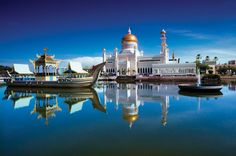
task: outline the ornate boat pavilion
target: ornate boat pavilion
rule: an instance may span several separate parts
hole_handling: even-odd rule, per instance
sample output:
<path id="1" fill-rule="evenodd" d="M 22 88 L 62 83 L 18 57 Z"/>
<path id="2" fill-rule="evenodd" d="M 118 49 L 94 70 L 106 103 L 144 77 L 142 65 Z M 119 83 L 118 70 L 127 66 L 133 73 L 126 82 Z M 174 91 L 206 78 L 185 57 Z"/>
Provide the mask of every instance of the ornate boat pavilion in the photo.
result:
<path id="1" fill-rule="evenodd" d="M 35 76 L 36 76 L 36 80 L 50 81 L 54 81 L 58 78 L 56 78 L 57 74 L 57 70 L 60 62 L 59 60 L 55 60 L 54 57 L 55 57 L 54 55 L 52 56 L 47 54 L 48 48 L 44 48 L 44 54 L 42 55 L 38 55 L 37 53 L 37 59 L 29 61 L 33 64 Z"/>

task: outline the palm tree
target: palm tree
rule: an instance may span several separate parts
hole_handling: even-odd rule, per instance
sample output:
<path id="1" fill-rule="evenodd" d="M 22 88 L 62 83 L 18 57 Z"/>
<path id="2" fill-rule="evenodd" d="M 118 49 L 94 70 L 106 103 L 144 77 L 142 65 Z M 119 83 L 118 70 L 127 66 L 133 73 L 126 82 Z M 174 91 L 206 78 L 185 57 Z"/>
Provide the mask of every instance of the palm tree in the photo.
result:
<path id="1" fill-rule="evenodd" d="M 214 58 L 215 63 L 216 62 L 218 61 L 218 57 L 216 55 Z"/>
<path id="2" fill-rule="evenodd" d="M 201 61 L 201 54 L 197 54 L 196 57 L 196 61 L 195 61 L 197 69 L 199 69 L 201 64 L 200 59 Z"/>
<path id="3" fill-rule="evenodd" d="M 205 60 L 208 61 L 210 60 L 210 57 L 208 56 L 206 56 Z"/>
<path id="4" fill-rule="evenodd" d="M 196 60 L 200 60 L 201 59 L 201 55 L 199 54 L 196 55 Z"/>

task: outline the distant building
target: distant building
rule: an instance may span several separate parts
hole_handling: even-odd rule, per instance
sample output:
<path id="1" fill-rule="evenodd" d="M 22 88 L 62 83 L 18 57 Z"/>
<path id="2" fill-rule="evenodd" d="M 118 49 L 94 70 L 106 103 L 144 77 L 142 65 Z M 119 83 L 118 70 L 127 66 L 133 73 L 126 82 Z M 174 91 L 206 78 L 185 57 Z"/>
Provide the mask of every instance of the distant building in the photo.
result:
<path id="1" fill-rule="evenodd" d="M 216 69 L 217 59 L 216 58 L 212 59 L 209 58 L 209 56 L 206 56 L 205 60 L 202 60 L 202 64 L 207 65 L 211 68 L 210 69 L 206 69 L 206 74 L 213 73 L 211 74 L 216 74 Z"/>
<path id="2" fill-rule="evenodd" d="M 173 72 L 169 72 L 168 75 L 186 75 L 190 73 L 192 74 L 196 74 L 196 67 L 195 63 L 191 64 L 180 64 L 180 59 L 175 57 L 174 53 L 172 54 L 172 58 L 169 58 L 169 50 L 166 41 L 166 32 L 164 29 L 160 32 L 161 42 L 161 48 L 160 53 L 150 57 L 144 56 L 144 52 L 139 50 L 138 45 L 138 40 L 136 36 L 132 34 L 129 27 L 128 33 L 123 37 L 121 42 L 123 47 L 119 53 L 117 48 L 114 49 L 113 55 L 107 55 L 106 49 L 103 49 L 103 61 L 108 61 L 103 69 L 103 74 L 112 76 L 127 75 L 150 75 L 152 74 L 165 75 L 166 72 L 162 69 L 165 69 L 169 71 L 175 71 Z M 185 70 L 187 67 L 188 71 L 185 72 L 180 72 Z M 162 70 L 160 69 L 158 65 L 161 65 Z"/>
<path id="3" fill-rule="evenodd" d="M 228 60 L 228 65 L 236 66 L 236 60 L 230 60 L 229 62 Z"/>

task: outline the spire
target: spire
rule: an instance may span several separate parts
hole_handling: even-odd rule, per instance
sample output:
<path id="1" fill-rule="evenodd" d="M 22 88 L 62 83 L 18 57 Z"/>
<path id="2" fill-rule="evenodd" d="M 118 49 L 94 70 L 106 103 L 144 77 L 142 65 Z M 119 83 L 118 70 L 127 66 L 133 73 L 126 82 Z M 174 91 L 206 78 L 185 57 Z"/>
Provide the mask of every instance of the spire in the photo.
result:
<path id="1" fill-rule="evenodd" d="M 129 26 L 128 33 L 129 34 L 131 34 L 131 28 Z"/>
<path id="2" fill-rule="evenodd" d="M 166 32 L 163 28 L 161 31 L 161 34 L 166 34 Z"/>
<path id="3" fill-rule="evenodd" d="M 172 60 L 174 60 L 175 59 L 174 50 L 172 53 Z"/>
<path id="4" fill-rule="evenodd" d="M 48 49 L 46 46 L 44 49 L 43 48 L 45 55 L 47 53 Z"/>

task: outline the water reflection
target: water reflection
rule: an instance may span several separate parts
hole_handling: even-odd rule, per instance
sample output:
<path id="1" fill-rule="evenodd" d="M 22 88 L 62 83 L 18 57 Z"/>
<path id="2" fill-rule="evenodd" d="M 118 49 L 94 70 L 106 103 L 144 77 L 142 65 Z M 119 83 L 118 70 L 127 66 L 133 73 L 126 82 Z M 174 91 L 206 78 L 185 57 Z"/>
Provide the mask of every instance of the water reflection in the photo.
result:
<path id="1" fill-rule="evenodd" d="M 145 102 L 149 102 L 160 103 L 161 111 L 162 111 L 161 116 L 161 123 L 164 127 L 167 123 L 167 117 L 168 111 L 170 104 L 170 97 L 174 97 L 175 100 L 179 100 L 180 96 L 187 96 L 196 97 L 198 102 L 198 109 L 200 112 L 201 99 L 204 98 L 210 99 L 211 98 L 217 99 L 219 97 L 223 95 L 221 92 L 209 94 L 205 93 L 191 93 L 187 92 L 183 93 L 184 92 L 180 93 L 179 94 L 177 85 L 161 84 L 140 83 L 134 84 L 124 84 L 110 83 L 103 86 L 103 93 L 105 105 L 108 103 L 106 102 L 114 103 L 115 105 L 116 110 L 118 110 L 120 105 L 121 108 L 122 106 L 123 118 L 123 119 L 127 121 L 128 122 L 130 127 L 132 127 L 133 123 L 138 119 L 138 115 L 139 107 L 144 105 Z"/>
<path id="2" fill-rule="evenodd" d="M 234 82 L 233 82 L 228 85 L 228 89 L 232 91 L 236 91 L 236 83 Z"/>
<path id="3" fill-rule="evenodd" d="M 66 108 L 61 107 L 61 104 L 66 105 L 70 114 L 81 111 L 83 107 L 84 103 L 90 100 L 93 107 L 98 111 L 106 113 L 107 111 L 107 105 L 114 105 L 116 111 L 117 110 L 121 109 L 122 113 L 122 117 L 124 121 L 128 122 L 130 129 L 136 120 L 137 121 L 140 118 L 139 113 L 139 109 L 146 103 L 155 103 L 160 104 L 161 112 L 161 123 L 164 127 L 167 123 L 168 110 L 170 106 L 170 97 L 173 97 L 173 99 L 178 101 L 181 97 L 186 96 L 194 97 L 197 99 L 198 111 L 200 111 L 202 98 L 206 98 L 208 99 L 212 98 L 216 99 L 222 95 L 222 93 L 216 93 L 212 94 L 204 93 L 200 93 L 178 92 L 178 88 L 177 85 L 159 84 L 142 83 L 132 84 L 126 84 L 108 83 L 98 85 L 98 90 L 100 94 L 100 98 L 95 90 L 91 88 L 81 89 L 38 89 L 16 88 L 7 88 L 5 91 L 5 97 L 2 99 L 8 100 L 12 100 L 13 105 L 14 109 L 28 107 L 31 103 L 35 104 L 30 114 L 37 114 L 37 118 L 45 120 L 45 124 L 48 125 L 49 121 L 49 118 L 53 118 L 57 116 L 55 115 L 61 111 Z M 59 99 L 63 99 L 61 103 Z M 103 99 L 102 101 L 99 99 Z"/>
<path id="4" fill-rule="evenodd" d="M 31 110 L 31 114 L 38 114 L 38 119 L 44 118 L 45 120 L 45 124 L 48 125 L 48 119 L 51 118 L 56 117 L 56 115 L 55 113 L 62 110 L 59 106 L 58 103 L 57 96 L 53 94 L 39 93 L 36 94 L 36 95 L 34 107 L 32 111 Z"/>
<path id="5" fill-rule="evenodd" d="M 11 100 L 13 103 L 14 110 L 15 109 L 21 108 L 29 106 L 31 101 L 34 99 L 34 106 L 32 112 L 31 110 L 31 114 L 38 114 L 37 118 L 40 119 L 45 119 L 45 124 L 48 125 L 48 121 L 50 117 L 51 118 L 56 117 L 56 113 L 62 111 L 62 109 L 59 105 L 58 99 L 59 97 L 63 99 L 63 103 L 68 105 L 70 114 L 77 112 L 81 110 L 82 110 L 83 105 L 87 100 L 91 100 L 91 102 L 94 108 L 102 112 L 106 112 L 106 110 L 101 104 L 97 94 L 95 90 L 91 88 L 81 89 L 41 89 L 37 88 L 37 89 L 22 88 L 22 87 L 18 88 L 14 87 L 15 88 L 7 88 L 4 93 L 5 95 L 3 99 L 6 100 Z"/>

